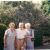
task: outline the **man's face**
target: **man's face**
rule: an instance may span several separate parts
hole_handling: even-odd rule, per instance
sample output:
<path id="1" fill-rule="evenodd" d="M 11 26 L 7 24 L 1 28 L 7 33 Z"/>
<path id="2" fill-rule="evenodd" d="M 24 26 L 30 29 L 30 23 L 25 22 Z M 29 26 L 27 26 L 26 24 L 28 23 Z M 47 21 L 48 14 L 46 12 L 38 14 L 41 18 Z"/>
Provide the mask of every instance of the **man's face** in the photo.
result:
<path id="1" fill-rule="evenodd" d="M 20 24 L 19 27 L 20 28 L 24 28 L 24 24 Z"/>

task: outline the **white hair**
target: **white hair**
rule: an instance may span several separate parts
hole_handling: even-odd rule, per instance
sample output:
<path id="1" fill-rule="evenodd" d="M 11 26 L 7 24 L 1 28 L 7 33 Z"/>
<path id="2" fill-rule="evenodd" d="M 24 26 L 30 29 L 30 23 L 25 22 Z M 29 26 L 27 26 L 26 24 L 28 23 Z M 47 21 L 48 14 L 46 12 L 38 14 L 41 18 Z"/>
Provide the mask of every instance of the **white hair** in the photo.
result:
<path id="1" fill-rule="evenodd" d="M 27 23 L 26 22 L 25 27 L 27 26 L 31 26 L 31 24 L 29 23 Z"/>
<path id="2" fill-rule="evenodd" d="M 24 24 L 25 23 L 21 22 L 20 21 L 19 26 Z"/>

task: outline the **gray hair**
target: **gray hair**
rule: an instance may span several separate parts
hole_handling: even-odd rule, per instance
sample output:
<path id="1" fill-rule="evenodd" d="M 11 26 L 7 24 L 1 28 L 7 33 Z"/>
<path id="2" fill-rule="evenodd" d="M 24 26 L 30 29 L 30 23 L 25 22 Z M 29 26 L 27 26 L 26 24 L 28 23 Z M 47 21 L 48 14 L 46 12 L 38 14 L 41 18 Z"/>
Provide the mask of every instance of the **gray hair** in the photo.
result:
<path id="1" fill-rule="evenodd" d="M 29 23 L 27 23 L 26 22 L 25 27 L 27 26 L 31 26 L 31 24 Z"/>

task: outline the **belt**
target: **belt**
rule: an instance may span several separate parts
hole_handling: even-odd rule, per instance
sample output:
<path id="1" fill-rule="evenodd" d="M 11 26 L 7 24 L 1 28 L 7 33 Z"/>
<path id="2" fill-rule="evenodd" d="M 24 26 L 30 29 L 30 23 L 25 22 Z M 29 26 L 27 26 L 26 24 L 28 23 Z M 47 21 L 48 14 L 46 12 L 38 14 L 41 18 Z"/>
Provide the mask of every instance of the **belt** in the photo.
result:
<path id="1" fill-rule="evenodd" d="M 19 40 L 24 40 L 25 38 L 21 39 L 16 39 Z"/>

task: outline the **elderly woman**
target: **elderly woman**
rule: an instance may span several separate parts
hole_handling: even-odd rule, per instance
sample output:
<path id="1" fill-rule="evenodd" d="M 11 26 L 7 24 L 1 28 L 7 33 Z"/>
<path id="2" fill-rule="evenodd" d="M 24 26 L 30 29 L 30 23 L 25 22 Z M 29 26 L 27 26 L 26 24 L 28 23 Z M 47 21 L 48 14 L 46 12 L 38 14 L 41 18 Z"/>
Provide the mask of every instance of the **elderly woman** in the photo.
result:
<path id="1" fill-rule="evenodd" d="M 24 45 L 26 34 L 24 27 L 24 23 L 20 22 L 22 23 L 19 23 L 19 27 L 20 28 L 16 29 L 16 34 L 17 32 L 16 37 L 16 43 L 17 49 L 15 50 L 24 50 Z"/>
<path id="2" fill-rule="evenodd" d="M 15 30 L 15 25 L 12 21 L 9 25 L 9 28 L 5 31 L 4 38 L 4 50 L 15 50 L 15 45 L 14 44 L 16 31 Z"/>
<path id="3" fill-rule="evenodd" d="M 25 25 L 27 36 L 26 46 L 27 48 L 25 49 L 30 50 L 34 50 L 34 31 L 35 30 L 31 29 L 31 24 L 30 23 L 26 23 Z"/>

